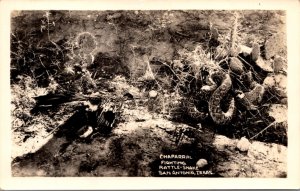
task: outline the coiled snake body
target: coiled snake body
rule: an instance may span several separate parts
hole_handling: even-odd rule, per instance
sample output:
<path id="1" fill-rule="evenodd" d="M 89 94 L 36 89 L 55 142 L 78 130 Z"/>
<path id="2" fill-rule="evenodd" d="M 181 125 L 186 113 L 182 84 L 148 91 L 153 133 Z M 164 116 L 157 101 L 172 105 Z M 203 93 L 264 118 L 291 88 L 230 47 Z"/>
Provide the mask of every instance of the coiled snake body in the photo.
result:
<path id="1" fill-rule="evenodd" d="M 208 85 L 203 86 L 200 90 L 199 95 L 204 94 L 208 92 L 213 92 L 208 100 L 208 112 L 211 117 L 216 124 L 223 125 L 229 122 L 232 118 L 235 108 L 235 102 L 233 97 L 230 102 L 230 103 L 226 112 L 223 111 L 221 107 L 221 103 L 223 99 L 231 88 L 232 82 L 229 74 L 225 73 L 221 71 L 215 71 L 210 73 L 208 80 Z M 188 112 L 191 117 L 195 119 L 202 120 L 206 118 L 207 114 L 206 115 L 202 112 L 198 111 L 195 105 L 195 101 L 190 99 L 188 102 L 189 106 Z M 217 78 L 221 80 L 221 83 L 218 87 L 215 81 L 216 77 Z"/>
<path id="2" fill-rule="evenodd" d="M 208 103 L 209 107 L 209 113 L 214 122 L 217 124 L 223 125 L 229 122 L 232 118 L 235 108 L 235 102 L 233 97 L 231 100 L 227 111 L 225 113 L 221 108 L 221 102 L 223 97 L 227 94 L 231 87 L 232 83 L 231 79 L 229 75 L 230 74 L 223 74 L 219 72 L 215 72 L 217 73 L 212 73 L 211 77 L 213 80 L 215 76 L 221 77 L 222 81 L 219 87 L 217 87 L 210 98 Z"/>

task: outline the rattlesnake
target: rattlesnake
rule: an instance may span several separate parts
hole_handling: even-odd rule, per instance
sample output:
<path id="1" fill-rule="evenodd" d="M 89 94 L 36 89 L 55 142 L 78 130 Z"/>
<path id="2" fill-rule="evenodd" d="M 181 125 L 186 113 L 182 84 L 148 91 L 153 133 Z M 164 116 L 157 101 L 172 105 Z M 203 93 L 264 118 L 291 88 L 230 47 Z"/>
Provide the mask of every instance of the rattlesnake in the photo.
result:
<path id="1" fill-rule="evenodd" d="M 211 117 L 216 124 L 223 125 L 229 122 L 232 118 L 235 108 L 235 102 L 233 98 L 230 102 L 227 112 L 224 112 L 221 107 L 221 103 L 222 99 L 227 94 L 231 87 L 232 83 L 230 76 L 230 75 L 221 71 L 212 71 L 209 76 L 208 85 L 202 86 L 202 87 L 198 93 L 198 95 L 202 94 L 205 92 L 213 92 L 208 100 L 208 112 Z M 195 100 L 190 98 L 188 101 L 188 115 L 195 119 L 200 120 L 202 120 L 206 118 L 208 114 L 203 112 L 199 111 L 195 105 Z M 221 80 L 221 83 L 218 87 L 215 81 L 216 77 L 217 78 Z"/>
<path id="2" fill-rule="evenodd" d="M 186 106 L 187 111 L 186 111 L 189 117 L 190 117 L 194 120 L 199 121 L 201 121 L 207 118 L 208 114 L 207 112 L 199 111 L 197 107 L 198 103 L 197 105 L 197 100 L 195 98 L 191 97 L 184 103 L 186 103 L 185 108 Z"/>
<path id="3" fill-rule="evenodd" d="M 221 104 L 220 106 L 223 97 L 227 94 L 231 87 L 232 83 L 230 76 L 226 73 L 225 75 L 223 72 L 215 72 L 211 74 L 211 78 L 214 80 L 215 76 L 222 78 L 220 86 L 215 90 L 210 98 L 208 103 L 209 107 L 209 113 L 215 123 L 218 124 L 222 125 L 228 123 L 232 118 L 235 108 L 235 102 L 233 97 L 231 101 L 227 111 L 228 112 L 224 112 L 221 108 Z"/>

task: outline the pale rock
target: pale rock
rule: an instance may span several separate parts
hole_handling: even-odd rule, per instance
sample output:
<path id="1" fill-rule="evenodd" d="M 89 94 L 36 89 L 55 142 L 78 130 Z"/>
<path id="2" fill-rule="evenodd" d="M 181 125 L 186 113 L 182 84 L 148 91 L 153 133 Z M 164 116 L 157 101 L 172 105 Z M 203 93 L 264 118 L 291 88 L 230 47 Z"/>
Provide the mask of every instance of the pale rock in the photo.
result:
<path id="1" fill-rule="evenodd" d="M 42 169 L 38 169 L 40 170 L 36 171 L 36 175 L 39 176 L 46 176 L 47 174 L 47 172 Z"/>
<path id="2" fill-rule="evenodd" d="M 199 159 L 196 164 L 197 167 L 202 168 L 208 164 L 207 160 L 205 159 Z"/>
<path id="3" fill-rule="evenodd" d="M 157 97 L 158 93 L 156 92 L 158 91 L 152 90 L 150 91 L 149 92 L 149 96 L 150 98 L 154 98 Z"/>
<path id="4" fill-rule="evenodd" d="M 249 147 L 251 144 L 247 138 L 243 137 L 238 141 L 237 146 L 237 148 L 241 151 L 243 152 L 248 151 Z"/>

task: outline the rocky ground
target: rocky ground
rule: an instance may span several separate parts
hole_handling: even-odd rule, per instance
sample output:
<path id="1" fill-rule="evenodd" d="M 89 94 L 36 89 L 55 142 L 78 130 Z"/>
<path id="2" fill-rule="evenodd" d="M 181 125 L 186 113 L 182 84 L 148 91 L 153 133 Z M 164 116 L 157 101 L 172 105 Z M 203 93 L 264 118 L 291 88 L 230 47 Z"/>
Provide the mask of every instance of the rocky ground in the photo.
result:
<path id="1" fill-rule="evenodd" d="M 271 143 L 265 143 L 257 141 L 249 142 L 246 138 L 239 139 L 230 139 L 222 135 L 216 135 L 207 129 L 197 130 L 196 138 L 185 135 L 180 142 L 176 144 L 177 132 L 182 128 L 184 129 L 193 128 L 185 124 L 173 122 L 162 117 L 145 111 L 143 107 L 132 110 L 125 110 L 123 116 L 127 119 L 117 126 L 109 137 L 97 137 L 92 140 L 87 141 L 78 139 L 69 144 L 65 151 L 60 151 L 63 144 L 67 142 L 65 138 L 59 138 L 52 136 L 46 139 L 46 144 L 41 147 L 37 151 L 20 158 L 16 158 L 13 163 L 13 171 L 15 176 L 163 176 L 158 173 L 161 160 L 159 157 L 162 154 L 183 154 L 191 156 L 192 160 L 188 160 L 190 166 L 195 166 L 200 159 L 204 159 L 208 163 L 199 169 L 214 173 L 199 176 L 226 177 L 285 177 L 287 165 L 286 161 L 287 153 L 287 147 L 282 145 Z M 30 142 L 26 141 L 26 147 L 29 147 Z M 43 143 L 34 143 L 33 145 L 38 146 Z M 34 138 L 37 140 L 43 140 L 43 138 Z M 28 152 L 33 150 L 29 149 Z"/>

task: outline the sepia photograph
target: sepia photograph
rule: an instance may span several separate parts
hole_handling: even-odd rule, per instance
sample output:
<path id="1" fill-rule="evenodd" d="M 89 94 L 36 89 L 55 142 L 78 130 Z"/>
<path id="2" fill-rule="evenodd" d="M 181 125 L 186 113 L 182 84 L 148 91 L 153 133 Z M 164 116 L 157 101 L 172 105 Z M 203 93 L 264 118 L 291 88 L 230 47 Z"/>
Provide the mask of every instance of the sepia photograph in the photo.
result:
<path id="1" fill-rule="evenodd" d="M 11 94 L 12 136 L 13 140 L 12 153 L 12 176 L 201 176 L 224 177 L 286 177 L 287 127 L 287 98 L 286 87 L 287 71 L 285 22 L 286 18 L 284 11 L 242 11 L 195 10 L 187 11 L 178 10 L 166 11 L 13 11 L 11 21 Z"/>
<path id="2" fill-rule="evenodd" d="M 288 151 L 290 154 L 288 108 L 291 99 L 288 90 L 289 67 L 291 63 L 288 58 L 287 9 L 190 9 L 87 9 L 46 9 L 18 9 L 10 11 L 9 28 L 9 116 L 10 154 L 10 176 L 14 178 L 45 177 L 115 177 L 198 178 L 268 178 L 277 178 L 282 181 L 288 178 Z"/>

